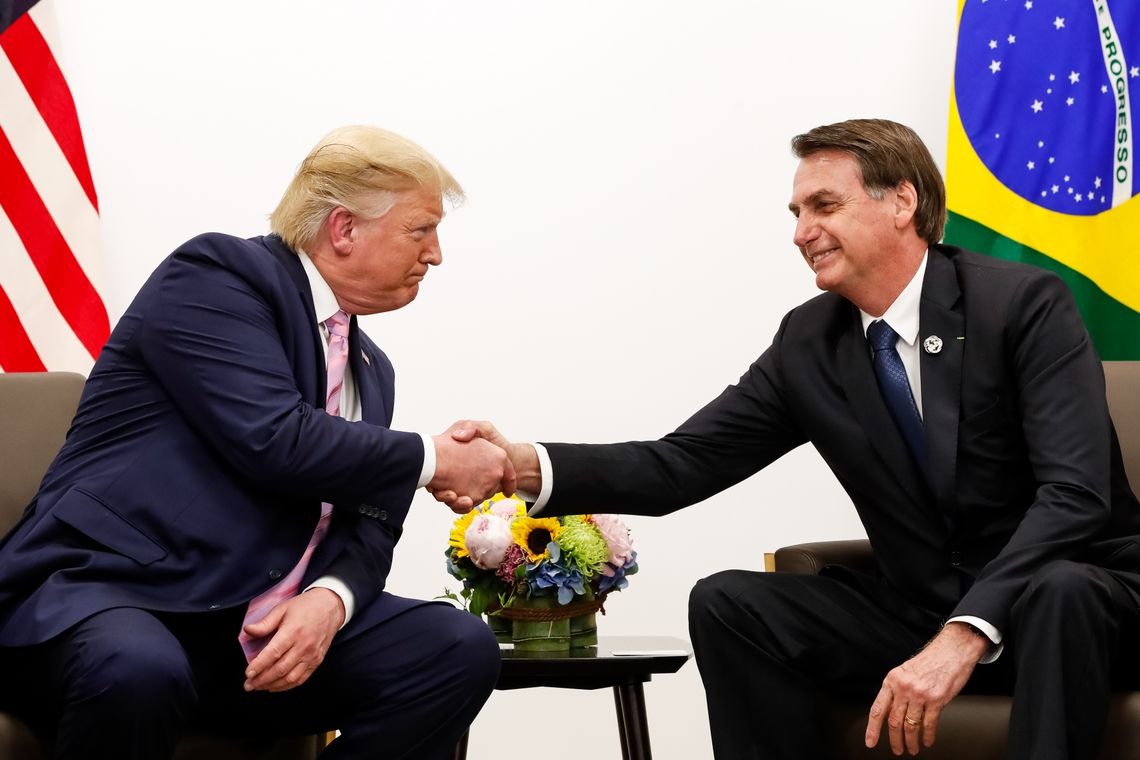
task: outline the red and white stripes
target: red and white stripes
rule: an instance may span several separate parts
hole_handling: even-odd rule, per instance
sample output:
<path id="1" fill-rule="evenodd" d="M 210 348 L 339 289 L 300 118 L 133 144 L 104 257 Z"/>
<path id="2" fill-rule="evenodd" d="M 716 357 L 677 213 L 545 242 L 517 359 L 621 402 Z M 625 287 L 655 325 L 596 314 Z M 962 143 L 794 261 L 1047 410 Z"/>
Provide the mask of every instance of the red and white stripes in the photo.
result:
<path id="1" fill-rule="evenodd" d="M 0 371 L 74 370 L 87 374 L 110 331 L 107 312 L 97 287 L 100 265 L 98 202 L 71 93 L 55 52 L 58 48 L 51 0 L 43 0 L 0 34 Z"/>

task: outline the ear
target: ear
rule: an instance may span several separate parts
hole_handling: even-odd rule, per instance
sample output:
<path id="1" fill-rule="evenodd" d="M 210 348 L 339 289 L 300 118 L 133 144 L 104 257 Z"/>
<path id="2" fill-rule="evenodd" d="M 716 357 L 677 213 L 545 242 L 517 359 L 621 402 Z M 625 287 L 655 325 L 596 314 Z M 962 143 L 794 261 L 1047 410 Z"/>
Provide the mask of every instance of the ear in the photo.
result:
<path id="1" fill-rule="evenodd" d="M 910 181 L 904 180 L 897 185 L 893 192 L 895 225 L 897 229 L 901 230 L 912 224 L 917 208 L 918 199 L 916 189 Z"/>
<path id="2" fill-rule="evenodd" d="M 325 223 L 330 242 L 334 251 L 339 255 L 347 255 L 351 252 L 355 235 L 356 221 L 354 215 L 344 207 L 338 206 L 329 213 Z"/>

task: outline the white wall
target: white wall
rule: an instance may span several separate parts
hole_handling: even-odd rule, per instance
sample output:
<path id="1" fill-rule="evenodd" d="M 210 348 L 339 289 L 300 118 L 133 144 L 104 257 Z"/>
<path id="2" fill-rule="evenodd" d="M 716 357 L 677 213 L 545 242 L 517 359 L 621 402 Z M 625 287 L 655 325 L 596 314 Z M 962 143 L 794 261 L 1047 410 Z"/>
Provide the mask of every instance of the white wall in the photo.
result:
<path id="1" fill-rule="evenodd" d="M 956 6 L 953 0 L 622 2 L 460 2 L 209 0 L 179 4 L 129 0 L 58 0 L 60 33 L 101 202 L 109 311 L 115 320 L 150 270 L 177 244 L 203 230 L 258 235 L 297 163 L 322 134 L 336 125 L 364 122 L 391 128 L 421 143 L 447 164 L 471 196 L 442 226 L 445 265 L 430 273 L 416 303 L 398 312 L 365 319 L 365 328 L 393 359 L 398 372 L 396 428 L 437 432 L 459 417 L 486 417 L 516 439 L 602 441 L 661 436 L 738 377 L 767 345 L 784 311 L 814 294 L 813 279 L 791 244 L 793 221 L 786 208 L 794 165 L 788 138 L 818 124 L 859 116 L 885 116 L 915 126 L 940 160 L 944 154 Z M 862 535 L 853 510 L 814 452 L 800 449 L 737 488 L 666 519 L 631 518 L 643 570 L 600 620 L 604 634 L 686 634 L 687 591 L 699 577 L 730 567 L 760 568 L 764 551 L 795 541 Z M 479 760 L 525 749 L 546 759 L 619 756 L 609 693 L 495 693 L 474 726 L 470 757 Z M 646 686 L 655 757 L 670 760 L 711 757 L 703 692 L 693 663 Z M 414 503 L 388 587 L 398 594 L 432 596 L 455 583 L 444 571 L 443 555 L 451 514 L 422 493 Z"/>

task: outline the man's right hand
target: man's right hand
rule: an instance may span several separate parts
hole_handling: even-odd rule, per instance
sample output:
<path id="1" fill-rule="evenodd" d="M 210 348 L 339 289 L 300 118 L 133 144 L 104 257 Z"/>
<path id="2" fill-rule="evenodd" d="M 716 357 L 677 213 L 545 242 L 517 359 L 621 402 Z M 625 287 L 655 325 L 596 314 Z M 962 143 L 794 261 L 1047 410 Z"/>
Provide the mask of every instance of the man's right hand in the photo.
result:
<path id="1" fill-rule="evenodd" d="M 541 491 L 542 483 L 540 464 L 534 446 L 526 443 L 513 443 L 500 433 L 493 424 L 487 421 L 462 420 L 452 424 L 443 435 L 449 435 L 457 442 L 465 444 L 479 439 L 483 439 L 505 450 L 514 469 L 517 479 L 513 487 L 530 494 L 537 494 Z M 429 490 L 436 499 L 456 510 L 458 496 L 455 492 L 429 487 Z"/>
<path id="2" fill-rule="evenodd" d="M 510 459 L 502 448 L 483 438 L 472 436 L 465 441 L 455 437 L 450 430 L 433 437 L 436 454 L 436 469 L 434 478 L 427 484 L 427 489 L 455 512 L 461 514 L 469 511 L 478 503 L 500 491 L 508 495 L 514 494 L 516 486 L 515 469 Z"/>

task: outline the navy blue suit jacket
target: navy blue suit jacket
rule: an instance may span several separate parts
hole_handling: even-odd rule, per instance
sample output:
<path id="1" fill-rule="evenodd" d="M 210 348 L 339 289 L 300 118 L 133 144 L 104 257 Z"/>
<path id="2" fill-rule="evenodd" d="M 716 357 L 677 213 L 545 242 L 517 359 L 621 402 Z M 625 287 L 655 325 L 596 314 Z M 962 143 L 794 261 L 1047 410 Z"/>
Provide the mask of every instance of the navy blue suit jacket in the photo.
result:
<path id="1" fill-rule="evenodd" d="M 186 242 L 156 269 L 117 324 L 91 373 L 67 439 L 21 521 L 0 545 L 0 647 L 43 642 L 93 613 L 122 605 L 157 611 L 196 612 L 242 606 L 293 567 L 308 543 L 324 500 L 335 506 L 329 534 L 314 555 L 302 585 L 326 573 L 341 578 L 353 592 L 358 610 L 375 603 L 390 604 L 395 615 L 403 602 L 381 592 L 423 462 L 423 440 L 416 434 L 389 430 L 393 405 L 393 370 L 388 358 L 351 321 L 350 360 L 365 419 L 354 423 L 325 414 L 325 344 L 317 326 L 309 284 L 297 255 L 275 236 L 245 240 L 209 233 Z"/>

